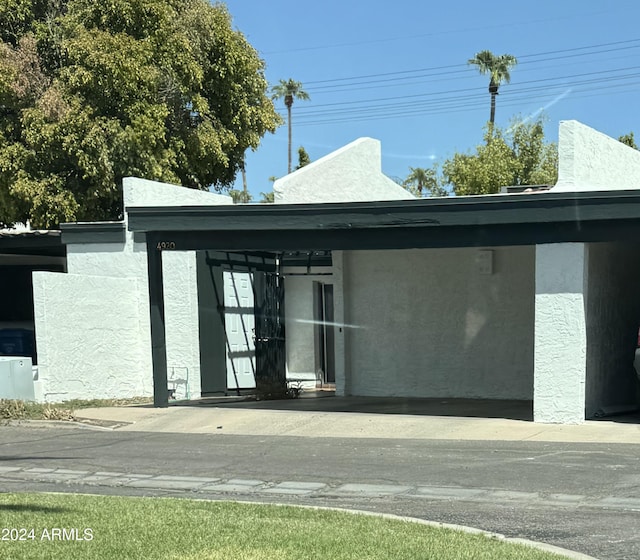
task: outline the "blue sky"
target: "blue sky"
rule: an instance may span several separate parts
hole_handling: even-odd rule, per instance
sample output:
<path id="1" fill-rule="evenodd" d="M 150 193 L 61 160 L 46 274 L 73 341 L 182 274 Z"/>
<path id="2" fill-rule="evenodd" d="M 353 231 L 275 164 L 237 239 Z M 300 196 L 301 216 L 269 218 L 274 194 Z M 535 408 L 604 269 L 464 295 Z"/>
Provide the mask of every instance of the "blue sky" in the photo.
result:
<path id="1" fill-rule="evenodd" d="M 460 151 L 469 151 L 482 140 L 482 129 L 489 117 L 488 80 L 465 62 L 485 48 L 497 54 L 510 53 L 519 58 L 510 83 L 502 86 L 498 97 L 496 123 L 503 126 L 519 115 L 525 119 L 545 108 L 547 140 L 556 141 L 559 120 L 575 119 L 614 137 L 633 131 L 640 137 L 640 1 L 620 0 L 608 4 L 593 0 L 454 2 L 334 0 L 311 2 L 228 0 L 227 5 L 235 27 L 244 34 L 266 63 L 266 76 L 271 85 L 289 77 L 301 82 L 312 99 L 293 103 L 293 157 L 295 166 L 298 146 L 304 146 L 313 161 L 363 135 L 382 141 L 383 173 L 404 179 L 411 167 L 427 167 Z M 271 189 L 270 176 L 282 177 L 287 172 L 287 128 L 283 125 L 276 133 L 265 136 L 260 147 L 247 155 L 247 183 L 255 199 Z M 284 117 L 285 105 L 279 100 L 275 105 Z"/>

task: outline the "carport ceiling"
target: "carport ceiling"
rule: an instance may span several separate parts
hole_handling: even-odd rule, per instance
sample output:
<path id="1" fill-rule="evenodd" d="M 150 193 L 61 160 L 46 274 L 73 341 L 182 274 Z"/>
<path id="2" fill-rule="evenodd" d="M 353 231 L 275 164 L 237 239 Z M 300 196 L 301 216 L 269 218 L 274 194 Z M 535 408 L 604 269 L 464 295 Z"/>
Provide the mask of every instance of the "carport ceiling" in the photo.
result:
<path id="1" fill-rule="evenodd" d="M 212 249 L 230 251 L 274 251 L 378 249 L 519 245 L 565 242 L 586 242 L 640 239 L 640 191 L 571 192 L 547 192 L 527 194 L 514 194 L 393 201 L 308 204 L 276 204 L 181 207 L 128 207 L 128 229 L 137 232 L 146 232 L 150 243 L 168 243 L 173 250 Z"/>

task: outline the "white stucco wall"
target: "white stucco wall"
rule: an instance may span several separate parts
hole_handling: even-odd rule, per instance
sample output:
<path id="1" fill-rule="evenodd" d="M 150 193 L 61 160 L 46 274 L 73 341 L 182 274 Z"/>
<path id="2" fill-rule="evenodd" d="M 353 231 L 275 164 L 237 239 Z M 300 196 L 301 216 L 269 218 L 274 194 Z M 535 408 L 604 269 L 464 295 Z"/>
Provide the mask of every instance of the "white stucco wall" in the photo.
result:
<path id="1" fill-rule="evenodd" d="M 516 399 L 531 400 L 533 393 L 534 247 L 492 248 L 493 274 L 482 274 L 478 248 L 345 252 L 342 266 L 344 277 L 344 315 L 347 349 L 345 391 L 352 395 Z"/>
<path id="2" fill-rule="evenodd" d="M 587 418 L 631 408 L 640 404 L 640 385 L 633 366 L 640 316 L 640 243 L 593 243 L 588 245 L 588 282 L 586 322 L 587 336 L 586 402 L 585 409 Z"/>
<path id="3" fill-rule="evenodd" d="M 361 138 L 276 181 L 274 185 L 274 203 L 308 203 L 387 200 L 414 199 L 413 195 L 383 174 L 381 168 L 381 146 L 379 141 L 371 138 Z"/>
<path id="4" fill-rule="evenodd" d="M 33 272 L 36 332 L 40 341 L 47 342 L 38 346 L 39 358 L 38 373 L 45 401 L 56 402 L 70 399 L 119 398 L 153 394 L 151 367 L 145 355 L 147 349 L 140 336 L 141 326 L 146 320 L 141 314 L 139 279 L 118 278 L 44 272 Z"/>
<path id="5" fill-rule="evenodd" d="M 558 181 L 552 191 L 616 190 L 640 188 L 640 151 L 631 148 L 577 121 L 560 121 L 558 152 L 559 159 Z"/>
<path id="6" fill-rule="evenodd" d="M 196 252 L 181 253 L 163 252 L 163 281 L 165 308 L 165 324 L 168 379 L 170 388 L 176 389 L 175 398 L 200 398 L 201 392 L 199 342 L 199 324 L 197 286 Z"/>
<path id="7" fill-rule="evenodd" d="M 538 245 L 536 249 L 535 298 L 535 354 L 534 377 L 534 421 L 546 423 L 582 423 L 585 417 L 586 349 L 587 344 L 585 316 L 588 260 L 588 255 L 585 245 L 580 243 Z"/>
<path id="8" fill-rule="evenodd" d="M 146 247 L 144 243 L 134 243 L 132 232 L 125 232 L 126 241 L 122 243 L 67 244 L 67 271 L 71 274 L 115 277 L 120 278 L 127 278 L 132 277 L 141 278 L 146 276 Z"/>
<path id="9" fill-rule="evenodd" d="M 149 396 L 153 394 L 150 329 L 146 244 L 134 242 L 133 233 L 126 231 L 124 243 L 71 244 L 67 246 L 67 274 L 52 273 L 38 278 L 38 298 L 34 300 L 38 354 L 50 358 L 43 366 L 41 373 L 45 393 L 68 393 L 70 398 L 109 397 Z M 195 253 L 165 252 L 163 258 L 166 338 L 169 387 L 176 389 L 176 397 L 200 397 L 200 374 L 196 269 Z M 231 197 L 134 178 L 126 178 L 123 185 L 125 206 L 201 205 L 232 204 Z M 100 352 L 81 353 L 78 349 L 78 341 L 90 343 L 87 333 L 99 333 L 101 342 L 98 346 Z M 119 302 L 126 302 L 128 312 L 122 314 L 120 322 L 103 321 L 103 315 L 112 316 L 111 310 L 121 310 L 121 304 L 111 305 L 119 297 Z M 131 352 L 120 352 L 122 332 L 126 334 L 136 354 L 136 368 L 130 367 Z M 105 383 L 94 384 L 88 394 L 78 393 L 95 379 L 89 371 L 107 372 Z M 62 310 L 69 308 L 72 301 L 75 314 L 65 315 Z M 110 292 L 106 297 L 100 289 L 101 281 Z M 56 332 L 57 321 L 64 321 L 64 328 Z M 135 329 L 130 326 L 134 315 Z"/>
<path id="10" fill-rule="evenodd" d="M 226 205 L 233 204 L 232 197 L 210 192 L 191 189 L 180 186 L 132 177 L 123 178 L 123 199 L 125 208 L 132 206 L 192 206 Z"/>
<path id="11" fill-rule="evenodd" d="M 118 286 L 123 298 L 136 302 L 137 307 L 138 325 L 135 335 L 141 346 L 138 373 L 127 373 L 128 376 L 139 374 L 144 379 L 151 370 L 151 351 L 146 252 L 143 244 L 133 243 L 132 234 L 127 232 L 127 242 L 111 244 L 68 245 L 69 274 L 51 274 L 60 277 L 54 282 L 49 275 L 46 281 L 50 283 L 43 302 L 33 301 L 37 313 L 42 304 L 55 309 L 69 305 L 69 294 L 74 294 L 75 306 L 95 308 L 93 300 L 101 297 L 100 291 L 94 293 L 95 284 L 93 280 L 82 283 L 74 278 L 99 278 L 124 280 Z M 163 257 L 163 284 L 165 299 L 165 315 L 168 373 L 171 387 L 176 387 L 176 397 L 200 396 L 200 379 L 196 272 L 195 253 L 177 253 L 164 252 Z M 65 348 L 64 344 L 44 334 L 44 330 L 51 332 L 45 325 L 52 320 L 49 314 L 42 318 L 40 330 L 36 324 L 37 345 L 39 353 L 52 347 Z M 102 321 L 100 313 L 94 315 L 79 316 L 68 321 L 66 335 L 74 328 L 79 332 Z M 103 329 L 102 335 L 107 341 L 111 335 L 116 345 L 119 335 L 116 330 Z M 74 353 L 74 342 L 71 336 L 66 351 Z M 137 393 L 125 396 L 151 396 L 152 385 L 145 394 Z M 98 359 L 93 365 L 99 369 L 103 365 Z M 85 371 L 81 369 L 72 375 L 80 377 Z M 124 386 L 138 386 L 127 381 L 123 379 Z M 108 361 L 113 358 L 105 355 L 104 359 Z M 57 367 L 57 362 L 48 369 Z"/>

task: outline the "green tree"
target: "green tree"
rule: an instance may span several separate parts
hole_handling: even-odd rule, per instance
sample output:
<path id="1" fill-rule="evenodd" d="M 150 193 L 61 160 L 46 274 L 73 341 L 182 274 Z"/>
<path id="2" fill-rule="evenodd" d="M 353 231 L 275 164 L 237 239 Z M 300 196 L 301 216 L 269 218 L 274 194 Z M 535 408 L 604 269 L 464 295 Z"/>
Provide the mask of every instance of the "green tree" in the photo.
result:
<path id="1" fill-rule="evenodd" d="M 246 203 L 250 202 L 253 198 L 251 193 L 236 189 L 231 189 L 228 193 L 231 198 L 233 199 L 233 203 L 236 204 L 242 203 Z"/>
<path id="2" fill-rule="evenodd" d="M 493 127 L 495 120 L 496 97 L 498 93 L 500 85 L 504 82 L 509 83 L 511 78 L 510 71 L 517 63 L 517 59 L 513 55 L 505 54 L 497 56 L 487 49 L 476 54 L 473 58 L 468 60 L 468 64 L 477 66 L 481 75 L 490 75 L 489 91 L 491 99 L 490 117 L 489 121 Z"/>
<path id="3" fill-rule="evenodd" d="M 622 143 L 637 150 L 639 149 L 635 141 L 633 132 L 630 132 L 630 133 L 619 137 L 618 140 Z"/>
<path id="4" fill-rule="evenodd" d="M 262 192 L 260 193 L 262 197 L 260 201 L 258 202 L 263 203 L 274 203 L 275 195 L 275 194 L 273 190 L 269 192 Z M 279 179 L 275 176 L 270 176 L 268 179 L 271 183 L 276 183 L 274 182 Z"/>
<path id="5" fill-rule="evenodd" d="M 449 192 L 440 184 L 436 167 L 430 169 L 417 167 L 417 168 L 410 167 L 410 172 L 406 179 L 401 184 L 408 190 L 419 197 L 423 197 L 423 191 L 427 192 L 429 196 L 447 196 Z"/>
<path id="6" fill-rule="evenodd" d="M 485 143 L 477 146 L 474 154 L 457 154 L 443 163 L 443 174 L 445 182 L 452 185 L 455 195 L 493 194 L 500 191 L 501 187 L 515 185 L 552 185 L 556 183 L 558 163 L 557 146 L 553 143 L 544 143 L 544 127 L 541 119 L 528 123 L 515 123 L 506 131 L 488 126 L 484 136 Z"/>
<path id="7" fill-rule="evenodd" d="M 86 0 L 10 0 L 0 5 L 0 221 L 7 223 L 29 219 L 37 227 L 53 227 L 62 221 L 119 219 L 122 214 L 121 178 L 131 176 L 178 183 L 195 189 L 227 189 L 241 169 L 246 149 L 257 147 L 264 133 L 274 132 L 280 120 L 270 99 L 262 60 L 240 32 L 233 28 L 230 15 L 222 4 L 211 5 L 205 0 L 113 0 L 105 3 Z"/>
<path id="8" fill-rule="evenodd" d="M 266 193 L 264 192 L 259 193 L 262 195 L 262 200 L 261 198 L 260 203 L 274 203 L 274 191 Z"/>
<path id="9" fill-rule="evenodd" d="M 303 146 L 298 147 L 298 164 L 296 168 L 296 170 L 301 168 L 311 163 L 310 157 Z"/>
<path id="10" fill-rule="evenodd" d="M 272 87 L 272 99 L 283 99 L 287 110 L 288 116 L 287 120 L 288 126 L 288 173 L 292 172 L 292 107 L 294 99 L 305 100 L 310 99 L 308 93 L 304 91 L 301 83 L 292 79 L 286 80 L 281 79 L 278 84 Z"/>

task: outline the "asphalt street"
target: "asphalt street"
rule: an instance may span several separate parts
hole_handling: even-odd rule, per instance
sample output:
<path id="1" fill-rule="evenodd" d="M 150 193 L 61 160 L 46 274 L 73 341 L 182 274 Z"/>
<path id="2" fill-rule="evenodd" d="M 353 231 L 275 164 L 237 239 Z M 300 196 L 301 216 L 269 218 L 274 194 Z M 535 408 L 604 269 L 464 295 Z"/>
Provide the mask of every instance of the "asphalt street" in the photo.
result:
<path id="1" fill-rule="evenodd" d="M 355 508 L 470 526 L 506 535 L 544 542 L 607 560 L 637 560 L 640 556 L 640 445 L 622 444 L 503 441 L 494 442 L 400 439 L 316 438 L 211 434 L 180 434 L 20 426 L 0 426 L 0 491 L 52 491 L 231 499 Z"/>

